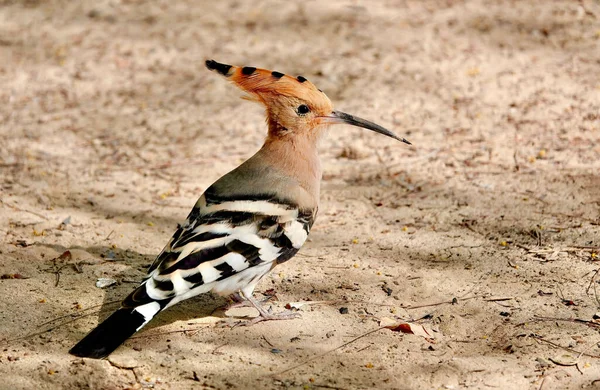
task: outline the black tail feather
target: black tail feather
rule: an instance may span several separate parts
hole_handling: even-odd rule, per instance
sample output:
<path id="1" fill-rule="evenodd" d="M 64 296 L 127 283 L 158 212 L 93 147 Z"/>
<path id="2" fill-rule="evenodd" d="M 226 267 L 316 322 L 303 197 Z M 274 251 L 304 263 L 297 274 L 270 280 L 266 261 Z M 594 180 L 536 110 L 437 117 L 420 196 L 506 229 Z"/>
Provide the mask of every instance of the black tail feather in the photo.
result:
<path id="1" fill-rule="evenodd" d="M 106 357 L 122 344 L 125 340 L 134 334 L 146 321 L 143 315 L 132 309 L 121 308 L 115 312 L 88 334 L 71 349 L 69 353 L 76 356 L 94 358 L 98 359 Z"/>

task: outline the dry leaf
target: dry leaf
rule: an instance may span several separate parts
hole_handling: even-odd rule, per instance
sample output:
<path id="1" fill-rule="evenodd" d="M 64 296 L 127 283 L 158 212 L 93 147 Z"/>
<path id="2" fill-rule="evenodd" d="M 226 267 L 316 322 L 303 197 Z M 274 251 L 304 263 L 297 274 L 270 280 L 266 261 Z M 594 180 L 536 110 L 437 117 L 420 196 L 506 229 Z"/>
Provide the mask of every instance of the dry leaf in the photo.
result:
<path id="1" fill-rule="evenodd" d="M 311 302 L 308 301 L 306 302 L 291 302 L 286 304 L 285 307 L 287 309 L 294 309 L 298 310 L 303 306 Z"/>
<path id="2" fill-rule="evenodd" d="M 382 317 L 379 324 L 381 326 L 379 327 L 387 328 L 396 324 L 398 324 L 398 321 L 392 318 L 386 317 Z"/>
<path id="3" fill-rule="evenodd" d="M 420 324 L 411 323 L 407 322 L 401 322 L 395 321 L 391 323 L 388 318 L 383 318 L 379 324 L 384 328 L 389 329 L 393 331 L 397 331 L 408 334 L 412 334 L 423 337 L 428 340 L 433 340 L 434 336 L 432 330 L 428 329 L 424 326 Z"/>
<path id="4" fill-rule="evenodd" d="M 14 274 L 4 274 L 0 276 L 0 279 L 28 279 L 28 277 L 26 277 L 20 274 L 16 273 Z"/>
<path id="5" fill-rule="evenodd" d="M 69 261 L 72 259 L 72 255 L 70 251 L 68 250 L 64 252 L 56 259 L 60 260 Z"/>

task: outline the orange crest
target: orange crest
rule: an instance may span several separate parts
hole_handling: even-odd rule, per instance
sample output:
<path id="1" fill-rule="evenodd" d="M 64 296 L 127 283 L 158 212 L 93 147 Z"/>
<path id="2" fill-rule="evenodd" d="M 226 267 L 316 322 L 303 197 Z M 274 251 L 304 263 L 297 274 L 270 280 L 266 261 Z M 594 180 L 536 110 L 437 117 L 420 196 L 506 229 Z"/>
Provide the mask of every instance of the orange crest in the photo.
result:
<path id="1" fill-rule="evenodd" d="M 272 71 L 253 67 L 240 67 L 219 63 L 213 60 L 207 60 L 206 65 L 208 69 L 215 71 L 226 77 L 241 89 L 251 94 L 252 97 L 268 105 L 270 100 L 279 96 L 295 98 L 311 103 L 311 105 L 324 108 L 331 108 L 331 103 L 328 97 L 312 83 L 302 76 L 292 77 L 276 71 Z"/>

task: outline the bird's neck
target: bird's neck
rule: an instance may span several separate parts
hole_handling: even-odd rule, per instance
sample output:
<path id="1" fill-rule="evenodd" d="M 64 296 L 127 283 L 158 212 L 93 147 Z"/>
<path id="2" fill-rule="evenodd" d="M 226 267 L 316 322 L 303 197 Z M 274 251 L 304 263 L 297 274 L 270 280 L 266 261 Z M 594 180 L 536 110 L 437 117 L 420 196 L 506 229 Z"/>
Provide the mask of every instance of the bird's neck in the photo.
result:
<path id="1" fill-rule="evenodd" d="M 317 149 L 317 140 L 310 136 L 301 133 L 299 134 L 292 131 L 284 135 L 272 135 L 271 130 L 263 146 L 259 152 L 269 165 L 279 170 L 285 175 L 295 179 L 299 184 L 303 188 L 318 202 L 322 172 Z"/>

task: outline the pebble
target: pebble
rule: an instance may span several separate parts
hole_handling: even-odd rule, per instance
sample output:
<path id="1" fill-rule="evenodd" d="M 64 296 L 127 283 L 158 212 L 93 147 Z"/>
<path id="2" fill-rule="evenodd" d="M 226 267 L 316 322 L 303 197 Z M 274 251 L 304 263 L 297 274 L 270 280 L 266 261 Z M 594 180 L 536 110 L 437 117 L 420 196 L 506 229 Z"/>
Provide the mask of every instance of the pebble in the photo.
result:
<path id="1" fill-rule="evenodd" d="M 114 279 L 110 278 L 98 278 L 96 282 L 96 287 L 99 288 L 105 288 L 113 285 L 117 283 L 118 282 Z"/>
<path id="2" fill-rule="evenodd" d="M 124 369 L 131 369 L 135 368 L 139 366 L 139 363 L 134 359 L 129 357 L 116 355 L 118 356 L 110 356 L 109 355 L 108 360 L 113 366 Z"/>
<path id="3" fill-rule="evenodd" d="M 537 359 L 536 357 L 536 362 L 543 368 L 545 368 L 553 366 L 552 362 L 546 358 L 538 357 Z"/>

